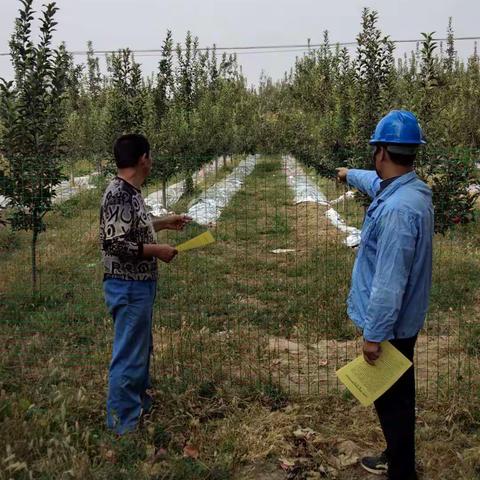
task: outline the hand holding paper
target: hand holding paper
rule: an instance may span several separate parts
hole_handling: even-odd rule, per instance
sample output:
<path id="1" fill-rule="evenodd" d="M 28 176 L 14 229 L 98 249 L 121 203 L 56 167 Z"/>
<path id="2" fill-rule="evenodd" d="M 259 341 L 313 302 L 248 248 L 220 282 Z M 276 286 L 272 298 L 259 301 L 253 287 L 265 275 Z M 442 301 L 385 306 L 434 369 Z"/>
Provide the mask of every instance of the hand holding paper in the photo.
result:
<path id="1" fill-rule="evenodd" d="M 369 406 L 397 382 L 402 375 L 411 367 L 412 363 L 388 341 L 381 342 L 381 353 L 374 365 L 369 365 L 362 355 L 338 370 L 336 373 L 339 379 L 360 402 L 364 406 Z"/>
<path id="2" fill-rule="evenodd" d="M 215 242 L 215 239 L 210 231 L 207 231 L 177 246 L 176 247 L 176 251 L 181 252 L 187 251 L 193 249 L 200 248 Z"/>
<path id="3" fill-rule="evenodd" d="M 378 359 L 381 353 L 381 347 L 380 343 L 376 342 L 371 342 L 364 339 L 363 350 L 363 354 L 365 361 L 371 365 L 374 365 L 376 360 Z"/>

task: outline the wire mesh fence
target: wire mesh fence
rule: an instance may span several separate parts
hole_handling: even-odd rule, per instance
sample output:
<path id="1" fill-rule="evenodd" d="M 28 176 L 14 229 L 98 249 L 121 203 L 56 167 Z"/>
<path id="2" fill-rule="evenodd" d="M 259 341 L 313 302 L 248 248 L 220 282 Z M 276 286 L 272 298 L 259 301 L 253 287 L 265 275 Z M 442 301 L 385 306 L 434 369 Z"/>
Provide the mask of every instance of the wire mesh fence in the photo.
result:
<path id="1" fill-rule="evenodd" d="M 183 196 L 183 177 L 174 178 L 163 192 L 161 182 L 151 178 L 142 192 L 153 213 L 188 212 L 196 220 L 182 232 L 161 231 L 158 235 L 158 243 L 178 244 L 210 228 L 217 242 L 206 248 L 180 254 L 170 265 L 160 265 L 154 321 L 153 381 L 160 387 L 170 382 L 251 385 L 269 385 L 285 393 L 318 396 L 344 391 L 334 372 L 361 352 L 361 335 L 347 316 L 346 300 L 365 210 L 355 193 L 289 155 L 236 156 L 217 160 L 209 159 L 193 177 L 194 190 Z M 59 186 L 52 211 L 45 216 L 46 230 L 39 235 L 37 250 L 38 283 L 35 293 L 31 288 L 31 231 L 13 231 L 7 222 L 0 227 L 0 336 L 0 381 L 3 388 L 14 388 L 18 382 L 57 382 L 80 377 L 105 387 L 113 335 L 112 322 L 104 304 L 98 232 L 99 204 L 108 179 L 96 172 L 96 165 L 83 164 L 81 172 Z M 452 227 L 434 237 L 434 275 L 430 310 L 416 347 L 416 383 L 421 394 L 432 398 L 456 395 L 465 400 L 479 394 L 480 332 L 478 325 L 478 297 L 480 257 L 478 224 L 475 220 L 477 185 L 474 173 L 468 175 L 468 188 L 448 194 L 449 183 L 437 183 L 437 212 L 446 204 L 472 201 L 469 212 L 448 209 Z M 8 199 L 3 198 L 2 218 L 6 221 L 11 211 Z M 476 164 L 477 152 L 462 157 L 470 166 Z"/>

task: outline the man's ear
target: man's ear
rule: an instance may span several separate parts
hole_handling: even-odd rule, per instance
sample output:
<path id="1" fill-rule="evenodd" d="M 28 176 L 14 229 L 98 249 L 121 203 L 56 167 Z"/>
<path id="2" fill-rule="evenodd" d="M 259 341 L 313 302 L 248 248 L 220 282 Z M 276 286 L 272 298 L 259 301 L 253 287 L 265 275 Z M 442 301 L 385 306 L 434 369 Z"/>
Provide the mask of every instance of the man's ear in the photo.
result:
<path id="1" fill-rule="evenodd" d="M 148 160 L 148 156 L 145 152 L 140 158 L 138 164 L 141 165 L 145 165 L 147 160 Z"/>
<path id="2" fill-rule="evenodd" d="M 380 161 L 383 162 L 388 161 L 389 159 L 388 151 L 387 151 L 386 147 L 382 146 L 381 148 L 381 152 Z"/>

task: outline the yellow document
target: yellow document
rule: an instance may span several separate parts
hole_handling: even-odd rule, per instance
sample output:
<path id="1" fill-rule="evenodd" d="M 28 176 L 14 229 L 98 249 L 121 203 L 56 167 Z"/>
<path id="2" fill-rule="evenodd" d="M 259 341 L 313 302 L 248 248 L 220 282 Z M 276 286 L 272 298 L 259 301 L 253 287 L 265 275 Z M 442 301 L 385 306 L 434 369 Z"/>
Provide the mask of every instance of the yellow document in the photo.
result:
<path id="1" fill-rule="evenodd" d="M 207 231 L 175 247 L 178 252 L 182 252 L 193 249 L 200 248 L 215 242 L 215 239 L 210 231 Z"/>
<path id="2" fill-rule="evenodd" d="M 386 341 L 381 343 L 381 353 L 379 359 L 375 361 L 374 366 L 368 364 L 364 359 L 362 355 L 338 370 L 336 373 L 339 379 L 360 402 L 364 406 L 369 406 L 392 386 L 393 386 L 413 363 L 408 359 L 389 342 Z"/>

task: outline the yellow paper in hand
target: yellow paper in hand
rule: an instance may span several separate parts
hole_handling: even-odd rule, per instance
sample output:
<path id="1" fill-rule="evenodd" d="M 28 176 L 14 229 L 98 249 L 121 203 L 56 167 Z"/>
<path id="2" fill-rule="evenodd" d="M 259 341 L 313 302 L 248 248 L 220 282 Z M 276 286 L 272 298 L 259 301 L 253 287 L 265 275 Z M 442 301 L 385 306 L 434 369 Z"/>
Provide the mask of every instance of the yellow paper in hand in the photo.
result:
<path id="1" fill-rule="evenodd" d="M 364 359 L 362 355 L 338 370 L 336 373 L 339 379 L 360 402 L 364 406 L 369 406 L 398 381 L 401 376 L 409 369 L 413 362 L 408 359 L 389 342 L 387 341 L 381 343 L 381 353 L 379 359 L 375 361 L 374 366 L 368 364 Z"/>
<path id="2" fill-rule="evenodd" d="M 187 251 L 193 249 L 200 248 L 215 242 L 215 239 L 210 231 L 207 231 L 175 247 L 178 252 L 182 252 Z"/>

